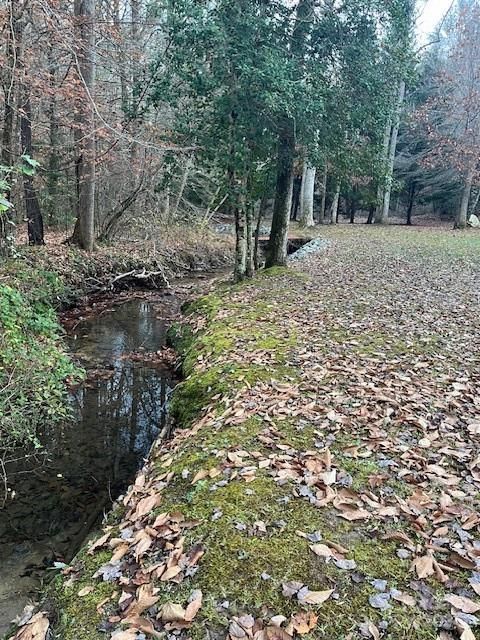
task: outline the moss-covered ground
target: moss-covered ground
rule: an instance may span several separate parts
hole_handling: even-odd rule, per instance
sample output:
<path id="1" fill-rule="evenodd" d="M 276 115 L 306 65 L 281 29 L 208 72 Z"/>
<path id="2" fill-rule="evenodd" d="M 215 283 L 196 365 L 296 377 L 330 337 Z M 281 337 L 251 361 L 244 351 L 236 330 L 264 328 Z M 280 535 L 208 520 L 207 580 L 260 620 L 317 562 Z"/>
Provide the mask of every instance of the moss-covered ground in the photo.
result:
<path id="1" fill-rule="evenodd" d="M 281 629 L 258 636 L 284 640 L 293 633 L 288 621 L 303 611 L 315 614 L 309 629 L 296 630 L 308 639 L 351 640 L 370 637 L 397 640 L 459 639 L 461 631 L 477 629 L 476 609 L 480 474 L 478 451 L 479 343 L 478 339 L 480 236 L 439 231 L 410 232 L 394 229 L 339 229 L 324 230 L 332 243 L 324 252 L 307 258 L 292 269 L 268 270 L 249 283 L 223 288 L 187 308 L 184 331 L 175 331 L 184 362 L 185 381 L 176 388 L 172 409 L 179 427 L 173 440 L 155 448 L 136 491 L 126 499 L 131 511 L 141 498 L 159 494 L 158 504 L 139 519 L 126 513 L 111 520 L 110 539 L 91 556 L 83 551 L 66 577 L 57 579 L 49 594 L 55 636 L 64 640 L 98 640 L 129 629 L 132 638 L 173 631 L 162 623 L 163 604 L 185 605 L 194 590 L 202 590 L 203 603 L 192 623 L 177 626 L 176 635 L 188 639 L 254 636 L 244 616 L 252 616 L 258 628 L 268 626 L 272 616 Z M 120 574 L 107 583 L 92 576 L 109 561 L 119 532 L 135 528 L 155 538 L 142 554 L 133 543 L 116 566 Z M 193 523 L 183 531 L 181 543 L 166 543 L 154 522 L 161 513 Z M 119 601 L 140 598 L 140 587 L 146 581 L 155 592 L 152 604 L 142 611 L 142 621 L 127 619 Z M 282 593 L 291 580 L 313 591 L 332 591 L 325 603 L 314 605 Z M 168 581 L 154 575 L 159 562 L 170 567 L 178 561 L 179 573 Z M 193 570 L 187 570 L 186 557 L 200 547 L 204 552 Z M 445 601 L 445 595 L 464 597 L 453 606 Z M 77 596 L 87 586 L 94 587 L 86 597 Z M 244 631 L 231 624 L 239 617 Z"/>

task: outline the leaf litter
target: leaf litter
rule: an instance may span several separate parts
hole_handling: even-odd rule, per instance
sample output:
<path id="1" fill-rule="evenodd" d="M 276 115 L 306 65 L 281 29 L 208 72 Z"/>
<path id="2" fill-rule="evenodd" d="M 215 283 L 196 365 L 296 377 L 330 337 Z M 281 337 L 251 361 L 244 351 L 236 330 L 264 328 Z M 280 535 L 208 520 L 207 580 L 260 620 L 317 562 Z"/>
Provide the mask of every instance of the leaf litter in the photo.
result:
<path id="1" fill-rule="evenodd" d="M 290 501 L 304 501 L 367 539 L 373 539 L 406 567 L 409 578 L 398 581 L 394 575 L 372 576 L 356 551 L 356 540 L 326 540 L 320 532 L 296 530 L 297 536 L 305 539 L 305 552 L 328 572 L 329 589 L 312 588 L 301 579 L 282 581 L 282 568 L 265 567 L 261 580 L 275 583 L 289 605 L 279 612 L 253 606 L 240 615 L 228 613 L 228 638 L 261 640 L 316 633 L 319 613 L 328 606 L 328 615 L 337 618 L 348 595 L 348 585 L 375 579 L 366 606 L 349 617 L 350 637 L 383 638 L 403 608 L 413 621 L 427 611 L 437 626 L 437 638 L 474 639 L 475 615 L 480 609 L 480 554 L 478 497 L 480 493 L 480 399 L 479 342 L 474 328 L 480 305 L 476 276 L 480 261 L 473 253 L 449 254 L 449 260 L 419 234 L 414 240 L 399 235 L 354 237 L 346 231 L 324 254 L 309 257 L 296 266 L 312 277 L 302 282 L 287 273 L 276 278 L 227 293 L 230 306 L 219 312 L 217 318 L 242 319 L 238 304 L 250 309 L 267 295 L 273 312 L 265 311 L 259 324 L 276 327 L 286 340 L 293 332 L 297 337 L 294 345 L 289 344 L 286 364 L 295 375 L 275 378 L 274 355 L 242 338 L 214 357 L 215 366 L 272 366 L 273 375 L 247 384 L 245 380 L 210 400 L 190 428 L 179 431 L 170 442 L 161 446 L 123 499 L 126 514 L 117 531 L 111 527 L 89 548 L 92 555 L 108 549 L 113 558 L 96 572 L 96 579 L 111 581 L 119 587 L 118 610 L 110 618 L 111 638 L 127 640 L 138 632 L 159 638 L 166 630 L 184 634 L 196 620 L 201 620 L 205 594 L 194 587 L 195 575 L 208 559 L 208 542 L 193 542 L 195 528 L 202 524 L 179 512 L 161 511 L 162 502 L 175 482 L 187 483 L 192 491 L 206 483 L 214 490 L 232 483 L 253 486 L 258 478 L 266 478 L 282 491 L 286 524 L 278 529 L 255 513 L 251 524 L 240 520 L 231 524 L 237 536 L 260 537 L 278 535 L 288 526 Z M 172 471 L 178 451 L 199 433 L 242 425 L 253 418 L 263 425 L 253 441 L 214 450 L 214 461 Z M 193 332 L 201 336 L 212 321 L 197 313 L 189 319 Z M 208 521 L 212 531 L 227 516 L 214 502 Z M 210 371 L 209 354 L 200 352 L 194 371 Z M 188 598 L 175 600 L 176 587 L 193 582 Z M 298 441 L 282 432 L 285 423 L 298 434 Z M 301 443 L 303 430 L 309 434 L 309 445 Z M 164 602 L 165 588 L 173 599 Z M 340 265 L 355 265 L 352 271 Z"/>

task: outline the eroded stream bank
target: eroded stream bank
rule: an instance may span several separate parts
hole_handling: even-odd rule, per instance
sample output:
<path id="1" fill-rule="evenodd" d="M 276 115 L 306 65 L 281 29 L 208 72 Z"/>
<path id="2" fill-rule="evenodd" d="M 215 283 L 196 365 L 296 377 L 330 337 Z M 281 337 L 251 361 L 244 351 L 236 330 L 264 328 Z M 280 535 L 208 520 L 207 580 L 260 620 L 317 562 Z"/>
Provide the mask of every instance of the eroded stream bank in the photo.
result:
<path id="1" fill-rule="evenodd" d="M 153 441 L 169 428 L 168 401 L 176 380 L 172 353 L 165 347 L 168 327 L 179 318 L 181 305 L 201 283 L 200 278 L 181 282 L 166 292 L 137 292 L 133 295 L 104 302 L 84 316 L 70 318 L 67 341 L 72 354 L 87 371 L 86 383 L 71 393 L 73 419 L 60 427 L 49 428 L 48 424 L 40 435 L 42 450 L 27 457 L 24 451 L 18 451 L 18 461 L 7 465 L 8 497 L 0 513 L 0 637 L 7 631 L 11 620 L 20 613 L 29 599 L 34 598 L 40 584 L 56 563 L 68 562 L 114 500 L 129 483 L 147 455 Z"/>

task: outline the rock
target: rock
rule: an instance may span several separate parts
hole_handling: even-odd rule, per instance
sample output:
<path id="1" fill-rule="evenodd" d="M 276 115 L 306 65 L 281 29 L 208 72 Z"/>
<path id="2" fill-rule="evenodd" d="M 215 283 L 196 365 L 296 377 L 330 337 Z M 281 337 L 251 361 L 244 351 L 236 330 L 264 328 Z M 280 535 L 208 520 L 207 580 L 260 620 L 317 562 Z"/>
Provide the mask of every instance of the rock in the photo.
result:
<path id="1" fill-rule="evenodd" d="M 331 245 L 331 241 L 321 238 L 317 238 L 309 242 L 293 253 L 289 257 L 289 261 L 295 261 L 306 257 L 312 254 L 322 251 L 330 245 Z"/>
<path id="2" fill-rule="evenodd" d="M 480 227 L 480 219 L 474 214 L 473 214 L 469 217 L 468 224 L 469 226 L 473 228 L 477 228 Z"/>

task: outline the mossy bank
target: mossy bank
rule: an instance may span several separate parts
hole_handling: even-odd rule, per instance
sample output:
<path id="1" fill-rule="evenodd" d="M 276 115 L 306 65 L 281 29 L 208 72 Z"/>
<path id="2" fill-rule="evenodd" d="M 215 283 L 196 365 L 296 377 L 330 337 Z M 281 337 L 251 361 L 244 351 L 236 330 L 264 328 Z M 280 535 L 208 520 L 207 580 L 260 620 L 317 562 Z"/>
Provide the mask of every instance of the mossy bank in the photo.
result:
<path id="1" fill-rule="evenodd" d="M 150 460 L 134 486 L 110 517 L 104 538 L 92 554 L 84 548 L 64 577 L 59 576 L 49 588 L 45 606 L 57 637 L 66 640 L 93 640 L 107 638 L 161 637 L 164 631 L 192 639 L 224 637 L 248 637 L 250 623 L 268 630 L 268 637 L 288 638 L 287 632 L 332 640 L 365 637 L 369 627 L 397 640 L 435 640 L 442 611 L 421 609 L 416 598 L 400 597 L 412 588 L 411 562 L 396 551 L 404 530 L 401 521 L 370 520 L 358 522 L 343 518 L 328 499 L 322 501 L 313 489 L 313 474 L 325 462 L 328 475 L 332 473 L 352 492 L 370 491 L 381 472 L 373 461 L 345 456 L 346 442 L 337 426 L 333 437 L 325 426 L 335 424 L 313 400 L 316 389 L 301 379 L 311 356 L 305 351 L 306 329 L 284 310 L 295 307 L 299 291 L 308 296 L 309 279 L 300 273 L 278 269 L 264 274 L 251 283 L 226 287 L 190 306 L 183 331 L 176 331 L 184 362 L 185 380 L 175 390 L 172 409 L 178 423 L 175 438 L 154 448 Z M 183 622 L 181 613 L 165 624 L 167 606 L 181 612 L 198 589 L 203 593 L 202 606 L 192 621 Z M 389 593 L 400 594 L 399 601 L 389 597 L 388 606 L 374 607 L 379 581 L 385 580 Z M 424 588 L 441 602 L 443 588 L 432 579 Z M 327 593 L 324 604 L 302 600 L 302 593 Z M 165 542 L 164 531 L 169 531 L 181 529 L 180 542 Z M 386 479 L 386 495 L 397 490 L 398 479 Z M 139 504 L 150 500 L 153 507 L 147 514 Z M 146 531 L 149 541 L 144 548 L 137 545 Z M 152 600 L 142 601 L 147 589 Z"/>

